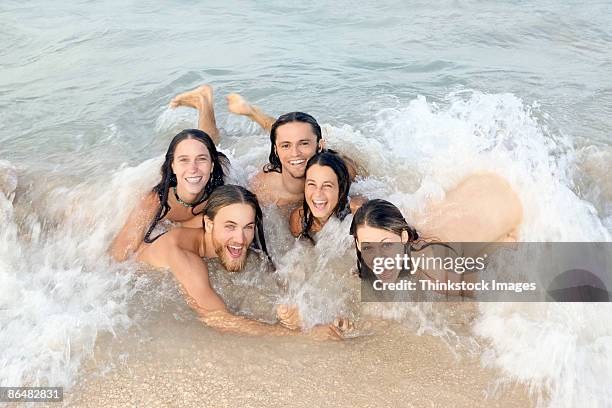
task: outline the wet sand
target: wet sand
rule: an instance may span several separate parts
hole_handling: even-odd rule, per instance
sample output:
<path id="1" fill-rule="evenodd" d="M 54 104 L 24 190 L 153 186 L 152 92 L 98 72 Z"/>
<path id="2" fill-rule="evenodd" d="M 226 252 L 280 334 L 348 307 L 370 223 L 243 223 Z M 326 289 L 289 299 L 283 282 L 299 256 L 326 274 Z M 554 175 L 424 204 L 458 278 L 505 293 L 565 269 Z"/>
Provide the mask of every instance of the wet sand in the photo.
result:
<path id="1" fill-rule="evenodd" d="M 460 355 L 456 357 L 441 339 L 428 335 L 420 336 L 394 322 L 377 322 L 374 328 L 377 334 L 343 341 L 320 342 L 298 337 L 277 338 L 240 336 L 215 332 L 188 316 L 177 320 L 165 312 L 152 326 L 132 330 L 131 334 L 117 338 L 103 337 L 97 343 L 95 361 L 89 362 L 78 384 L 64 394 L 68 406 L 79 407 L 231 407 L 238 406 L 261 407 L 432 407 L 443 406 L 466 407 L 526 407 L 535 405 L 527 396 L 526 387 L 515 386 L 493 392 L 497 372 L 481 367 L 478 355 Z M 114 366 L 104 375 L 100 374 L 110 363 Z"/>

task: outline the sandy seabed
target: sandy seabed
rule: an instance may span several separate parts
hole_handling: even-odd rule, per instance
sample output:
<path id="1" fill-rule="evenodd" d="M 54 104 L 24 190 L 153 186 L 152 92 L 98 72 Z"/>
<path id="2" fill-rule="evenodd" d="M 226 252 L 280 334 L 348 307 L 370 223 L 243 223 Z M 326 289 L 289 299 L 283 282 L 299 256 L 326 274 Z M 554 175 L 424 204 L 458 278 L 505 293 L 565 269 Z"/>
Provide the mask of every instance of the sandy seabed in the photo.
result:
<path id="1" fill-rule="evenodd" d="M 64 392 L 65 405 L 72 407 L 306 407 L 524 407 L 533 406 L 525 387 L 518 385 L 496 389 L 495 384 L 498 372 L 481 367 L 479 356 L 468 353 L 453 353 L 447 343 L 431 335 L 418 335 L 397 323 L 381 321 L 375 323 L 375 334 L 343 341 L 316 341 L 302 337 L 251 337 L 215 332 L 195 320 L 180 321 L 167 314 L 145 329 L 133 329 L 129 335 L 115 338 L 106 335 L 97 342 L 95 358 L 86 365 L 77 385 Z"/>

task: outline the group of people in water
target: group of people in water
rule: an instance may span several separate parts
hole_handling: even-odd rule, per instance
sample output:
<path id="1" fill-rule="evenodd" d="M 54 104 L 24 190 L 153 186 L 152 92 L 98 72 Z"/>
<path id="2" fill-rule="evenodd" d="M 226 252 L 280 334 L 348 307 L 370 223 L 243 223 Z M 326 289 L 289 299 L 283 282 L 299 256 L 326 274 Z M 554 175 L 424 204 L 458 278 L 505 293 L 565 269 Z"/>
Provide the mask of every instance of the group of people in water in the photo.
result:
<path id="1" fill-rule="evenodd" d="M 319 326 L 303 333 L 299 329 L 299 311 L 288 305 L 278 305 L 279 324 L 270 325 L 231 314 L 209 281 L 207 261 L 215 257 L 227 272 L 239 272 L 244 268 L 248 251 L 254 249 L 262 252 L 271 261 L 266 244 L 261 206 L 273 205 L 290 208 L 289 224 L 292 235 L 316 243 L 316 235 L 332 216 L 342 220 L 351 214 L 353 218 L 349 233 L 354 236 L 357 261 L 361 258 L 362 246 L 366 243 L 388 242 L 409 245 L 422 240 L 492 242 L 515 239 L 522 216 L 520 201 L 507 182 L 494 174 L 486 173 L 469 176 L 447 193 L 442 201 L 429 203 L 424 210 L 409 214 L 410 224 L 396 206 L 386 200 L 349 197 L 351 182 L 364 171 L 350 158 L 327 148 L 319 125 L 312 115 L 301 112 L 286 113 L 274 119 L 236 94 L 227 97 L 230 112 L 247 116 L 271 134 L 269 160 L 250 182 L 249 188 L 224 183 L 230 164 L 228 158 L 216 148 L 221 138 L 215 122 L 212 87 L 205 85 L 173 98 L 171 107 L 185 106 L 198 109 L 198 129 L 183 130 L 171 140 L 161 170 L 161 180 L 136 206 L 111 244 L 110 253 L 115 260 L 123 261 L 132 256 L 152 266 L 169 268 L 184 289 L 189 304 L 206 324 L 224 330 L 253 334 L 288 335 L 302 334 L 322 338 L 340 338 L 348 324 L 340 319 L 332 324 Z M 163 220 L 171 221 L 175 226 L 165 233 L 156 234 L 156 226 Z"/>

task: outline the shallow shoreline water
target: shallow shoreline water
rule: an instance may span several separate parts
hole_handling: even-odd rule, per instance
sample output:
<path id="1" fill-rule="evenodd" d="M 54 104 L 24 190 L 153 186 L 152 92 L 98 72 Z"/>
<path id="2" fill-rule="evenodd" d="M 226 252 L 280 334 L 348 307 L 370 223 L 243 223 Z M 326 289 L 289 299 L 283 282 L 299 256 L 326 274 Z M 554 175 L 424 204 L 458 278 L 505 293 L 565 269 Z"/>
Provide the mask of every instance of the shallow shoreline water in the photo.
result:
<path id="1" fill-rule="evenodd" d="M 235 406 L 245 399 L 255 404 L 342 405 L 343 398 L 357 405 L 369 405 L 368 396 L 384 396 L 376 381 L 362 373 L 376 360 L 389 366 L 376 372 L 393 402 L 409 391 L 415 406 L 450 403 L 490 405 L 483 397 L 491 384 L 520 381 L 516 394 L 503 392 L 490 404 L 608 407 L 612 398 L 612 305 L 520 304 L 485 304 L 458 325 L 447 315 L 398 305 L 368 315 L 382 321 L 378 335 L 338 343 L 311 343 L 304 339 L 256 339 L 216 334 L 197 323 L 168 279 L 160 281 L 140 273 L 137 265 L 111 263 L 106 253 L 108 244 L 141 194 L 157 182 L 162 155 L 176 132 L 197 125 L 194 110 L 166 108 L 172 96 L 208 82 L 214 87 L 217 121 L 223 137 L 220 147 L 233 162 L 229 182 L 245 185 L 267 160 L 270 137 L 245 118 L 229 114 L 223 96 L 237 91 L 272 115 L 300 109 L 314 115 L 322 125 L 329 144 L 365 165 L 370 175 L 351 186 L 353 194 L 389 199 L 407 214 L 430 198 L 439 198 L 465 175 L 478 171 L 492 171 L 509 180 L 525 207 L 519 240 L 532 242 L 612 241 L 612 126 L 612 15 L 608 2 L 582 3 L 573 0 L 482 3 L 472 0 L 432 3 L 396 1 L 366 4 L 315 2 L 293 4 L 277 1 L 215 3 L 168 0 L 163 6 L 86 0 L 79 3 L 5 0 L 0 15 L 0 165 L 0 385 L 44 384 L 65 386 L 75 405 L 123 405 L 119 391 L 127 388 L 153 404 L 154 397 L 171 405 L 175 402 L 161 394 L 174 382 L 195 395 L 205 387 L 202 401 Z M 343 224 L 328 228 L 329 245 L 318 252 L 295 247 L 281 213 L 267 212 L 266 234 L 284 277 L 301 279 L 307 269 L 315 269 L 316 285 L 286 295 L 303 307 L 311 324 L 327 320 L 343 305 L 312 294 L 341 292 L 334 282 L 353 265 Z M 275 384 L 286 379 L 287 366 L 305 378 L 283 395 Z M 326 255 L 342 246 L 347 259 L 337 260 Z M 98 387 L 114 393 L 106 402 Z M 137 382 L 144 378 L 150 383 L 148 392 Z M 527 389 L 537 397 L 532 402 L 524 398 Z M 280 260 L 288 250 L 298 258 Z M 452 360 L 458 344 L 461 361 Z"/>
<path id="2" fill-rule="evenodd" d="M 452 352 L 448 345 L 439 338 L 428 335 L 420 336 L 394 322 L 375 322 L 375 335 L 338 342 L 320 342 L 298 337 L 281 338 L 247 337 L 217 333 L 193 321 L 187 322 L 167 319 L 153 324 L 146 340 L 125 340 L 141 337 L 129 335 L 118 339 L 100 339 L 96 347 L 105 355 L 109 347 L 115 349 L 113 355 L 128 354 L 124 362 L 114 361 L 115 367 L 102 377 L 93 375 L 105 362 L 105 358 L 96 359 L 97 369 L 87 368 L 82 382 L 65 395 L 68 406 L 110 407 L 115 406 L 228 406 L 276 407 L 349 406 L 370 407 L 383 406 L 414 407 L 451 405 L 461 407 L 524 407 L 533 405 L 524 386 L 509 386 L 496 390 L 496 371 L 481 367 L 479 356 Z"/>

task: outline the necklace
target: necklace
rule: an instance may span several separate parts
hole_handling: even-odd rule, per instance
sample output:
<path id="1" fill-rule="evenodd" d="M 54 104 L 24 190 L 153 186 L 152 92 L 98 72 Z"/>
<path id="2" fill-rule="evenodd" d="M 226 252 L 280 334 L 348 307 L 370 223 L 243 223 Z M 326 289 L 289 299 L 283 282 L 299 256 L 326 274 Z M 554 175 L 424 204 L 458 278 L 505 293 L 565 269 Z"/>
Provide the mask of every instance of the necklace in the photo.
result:
<path id="1" fill-rule="evenodd" d="M 185 207 L 190 208 L 191 208 L 195 206 L 194 204 L 183 201 L 178 195 L 176 186 L 174 186 L 173 189 L 176 200 Z"/>

